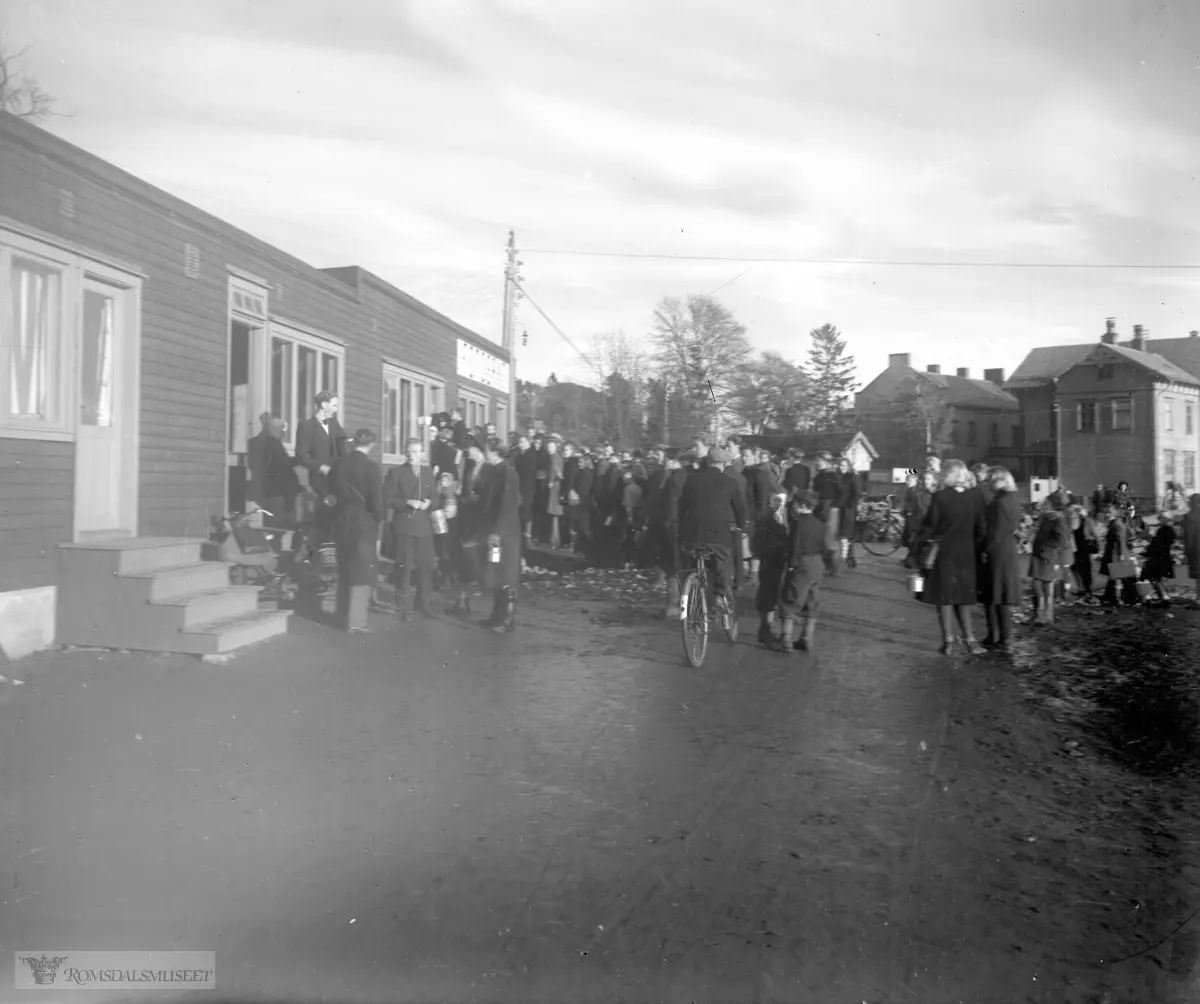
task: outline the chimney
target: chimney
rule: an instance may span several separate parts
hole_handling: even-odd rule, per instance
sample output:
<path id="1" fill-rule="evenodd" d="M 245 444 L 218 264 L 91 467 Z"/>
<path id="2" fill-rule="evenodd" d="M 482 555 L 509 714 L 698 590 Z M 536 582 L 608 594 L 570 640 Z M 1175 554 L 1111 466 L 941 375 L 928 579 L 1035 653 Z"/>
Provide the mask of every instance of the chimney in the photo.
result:
<path id="1" fill-rule="evenodd" d="M 935 364 L 927 365 L 927 373 L 932 374 L 940 374 L 940 365 Z"/>
<path id="2" fill-rule="evenodd" d="M 910 368 L 911 364 L 911 356 L 907 353 L 901 353 L 899 354 L 890 354 L 888 358 L 889 359 L 888 366 L 889 369 L 902 368 Z"/>
<path id="3" fill-rule="evenodd" d="M 1005 377 L 1005 371 L 1002 369 L 985 369 L 984 376 L 985 381 L 990 382 L 999 387 L 1003 385 Z"/>
<path id="4" fill-rule="evenodd" d="M 1116 323 L 1116 319 L 1111 317 L 1106 319 L 1106 330 L 1102 337 L 1102 343 L 1111 345 L 1115 344 L 1117 340 Z"/>
<path id="5" fill-rule="evenodd" d="M 1194 338 L 1200 337 L 1200 331 L 1193 330 L 1189 332 L 1189 337 Z"/>
<path id="6" fill-rule="evenodd" d="M 958 368 L 956 371 L 956 376 L 963 378 L 969 378 L 969 368 Z"/>
<path id="7" fill-rule="evenodd" d="M 1145 351 L 1145 337 L 1150 333 L 1144 329 L 1142 325 L 1134 325 L 1133 331 L 1134 335 L 1130 347 L 1137 351 Z"/>

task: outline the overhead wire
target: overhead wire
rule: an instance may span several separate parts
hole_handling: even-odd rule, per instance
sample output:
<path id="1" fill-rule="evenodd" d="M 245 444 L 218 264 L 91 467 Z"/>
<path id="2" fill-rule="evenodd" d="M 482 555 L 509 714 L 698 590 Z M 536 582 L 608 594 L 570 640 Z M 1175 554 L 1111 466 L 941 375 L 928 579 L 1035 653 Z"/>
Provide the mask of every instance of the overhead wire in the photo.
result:
<path id="1" fill-rule="evenodd" d="M 1200 269 L 1200 263 L 1093 263 L 1071 262 L 991 262 L 969 261 L 911 261 L 901 260 L 735 256 L 570 250 L 565 249 L 533 248 L 522 250 L 524 254 L 657 260 L 729 262 L 887 267 L 1001 268 L 1054 269 L 1103 269 L 1108 270 L 1131 269 Z"/>

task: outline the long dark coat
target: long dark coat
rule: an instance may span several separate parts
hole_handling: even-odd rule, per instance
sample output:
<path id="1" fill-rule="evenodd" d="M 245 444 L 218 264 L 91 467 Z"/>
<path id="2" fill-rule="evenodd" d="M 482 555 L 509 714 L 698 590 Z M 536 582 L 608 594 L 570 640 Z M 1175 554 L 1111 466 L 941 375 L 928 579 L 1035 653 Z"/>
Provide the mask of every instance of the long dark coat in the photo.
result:
<path id="1" fill-rule="evenodd" d="M 518 488 L 520 495 L 520 522 L 525 523 L 530 522 L 532 518 L 536 479 L 537 452 L 531 447 L 507 461 L 518 475 Z"/>
<path id="2" fill-rule="evenodd" d="M 594 499 L 595 473 L 594 468 L 590 467 L 585 468 L 581 466 L 576 469 L 573 487 L 578 497 L 578 503 L 570 509 L 578 532 L 586 536 L 593 532 L 594 524 Z"/>
<path id="3" fill-rule="evenodd" d="M 380 523 L 384 517 L 383 480 L 380 465 L 359 450 L 353 450 L 336 461 L 329 476 L 331 493 L 337 497 L 332 526 L 332 533 L 337 552 L 338 574 L 342 581 L 351 586 L 375 585 L 376 581 L 376 548 Z"/>
<path id="4" fill-rule="evenodd" d="M 927 542 L 937 541 L 939 545 L 937 559 L 933 568 L 925 572 L 924 590 L 920 597 L 922 602 L 940 606 L 970 606 L 978 603 L 976 583 L 977 556 L 986 539 L 986 519 L 978 493 L 945 488 L 935 493 L 917 538 L 918 550 Z"/>
<path id="5" fill-rule="evenodd" d="M 1200 577 L 1200 507 L 1192 507 L 1183 522 L 1184 550 L 1189 569 L 1189 577 L 1194 578 Z"/>
<path id="6" fill-rule="evenodd" d="M 520 481 L 516 470 L 508 463 L 503 461 L 489 467 L 480 480 L 481 516 L 480 537 L 481 559 L 484 569 L 484 583 L 489 588 L 508 586 L 515 588 L 519 587 L 522 538 L 521 506 L 522 502 Z M 500 537 L 500 562 L 491 564 L 487 539 L 494 534 Z"/>
<path id="7" fill-rule="evenodd" d="M 1015 493 L 1001 492 L 993 496 L 986 509 L 986 537 L 984 549 L 987 559 L 981 566 L 978 585 L 980 603 L 992 606 L 1020 606 L 1023 600 L 1023 593 L 1017 535 L 1022 518 L 1021 506 Z"/>

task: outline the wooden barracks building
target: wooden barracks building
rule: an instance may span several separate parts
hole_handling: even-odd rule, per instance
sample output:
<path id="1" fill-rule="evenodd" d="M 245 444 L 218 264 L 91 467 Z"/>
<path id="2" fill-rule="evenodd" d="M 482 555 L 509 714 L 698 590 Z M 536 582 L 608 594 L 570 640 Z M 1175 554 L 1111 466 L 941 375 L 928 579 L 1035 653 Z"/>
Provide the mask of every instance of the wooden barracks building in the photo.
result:
<path id="1" fill-rule="evenodd" d="M 427 434 L 419 419 L 459 403 L 469 423 L 495 422 L 503 437 L 511 426 L 512 349 L 482 338 L 359 267 L 318 270 L 22 120 L 0 113 L 0 651 L 12 659 L 59 642 L 202 653 L 224 651 L 286 630 L 286 613 L 260 610 L 247 587 L 230 586 L 224 564 L 199 561 L 212 516 L 243 507 L 247 445 L 265 411 L 287 421 L 287 449 L 319 390 L 339 393 L 343 426 L 377 431 L 385 465 L 402 463 L 405 439 Z"/>

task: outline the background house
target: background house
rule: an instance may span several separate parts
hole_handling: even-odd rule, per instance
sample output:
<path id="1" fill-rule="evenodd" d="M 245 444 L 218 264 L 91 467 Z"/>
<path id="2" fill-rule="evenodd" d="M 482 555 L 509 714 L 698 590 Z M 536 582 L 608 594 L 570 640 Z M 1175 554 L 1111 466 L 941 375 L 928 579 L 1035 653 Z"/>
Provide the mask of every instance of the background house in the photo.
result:
<path id="1" fill-rule="evenodd" d="M 867 436 L 861 431 L 848 430 L 819 433 L 810 433 L 767 435 L 742 435 L 738 437 L 742 443 L 766 448 L 774 452 L 797 447 L 802 449 L 811 466 L 811 461 L 815 454 L 824 451 L 836 457 L 845 457 L 850 459 L 854 471 L 865 474 L 870 471 L 880 456 Z"/>
<path id="2" fill-rule="evenodd" d="M 890 354 L 888 368 L 855 395 L 856 422 L 879 451 L 878 466 L 885 468 L 920 466 L 928 451 L 943 457 L 954 456 L 970 463 L 987 462 L 1013 465 L 1020 448 L 1020 421 L 1018 400 L 1002 388 L 1004 370 L 986 370 L 983 379 L 972 378 L 968 369 L 959 368 L 954 375 L 942 374 L 939 365 L 931 365 L 923 372 L 912 367 L 909 353 Z M 1020 469 L 1013 472 L 1022 478 Z"/>
<path id="3" fill-rule="evenodd" d="M 1197 449 L 1200 442 L 1197 425 L 1200 408 L 1200 379 L 1158 354 L 1109 342 L 1091 346 L 1086 355 L 1057 378 L 1057 398 L 1059 421 L 1059 480 L 1077 494 L 1087 494 L 1099 483 L 1111 487 L 1121 480 L 1128 481 L 1133 495 L 1144 498 L 1162 497 L 1168 479 L 1195 486 Z M 1144 345 L 1139 337 L 1134 343 Z"/>

